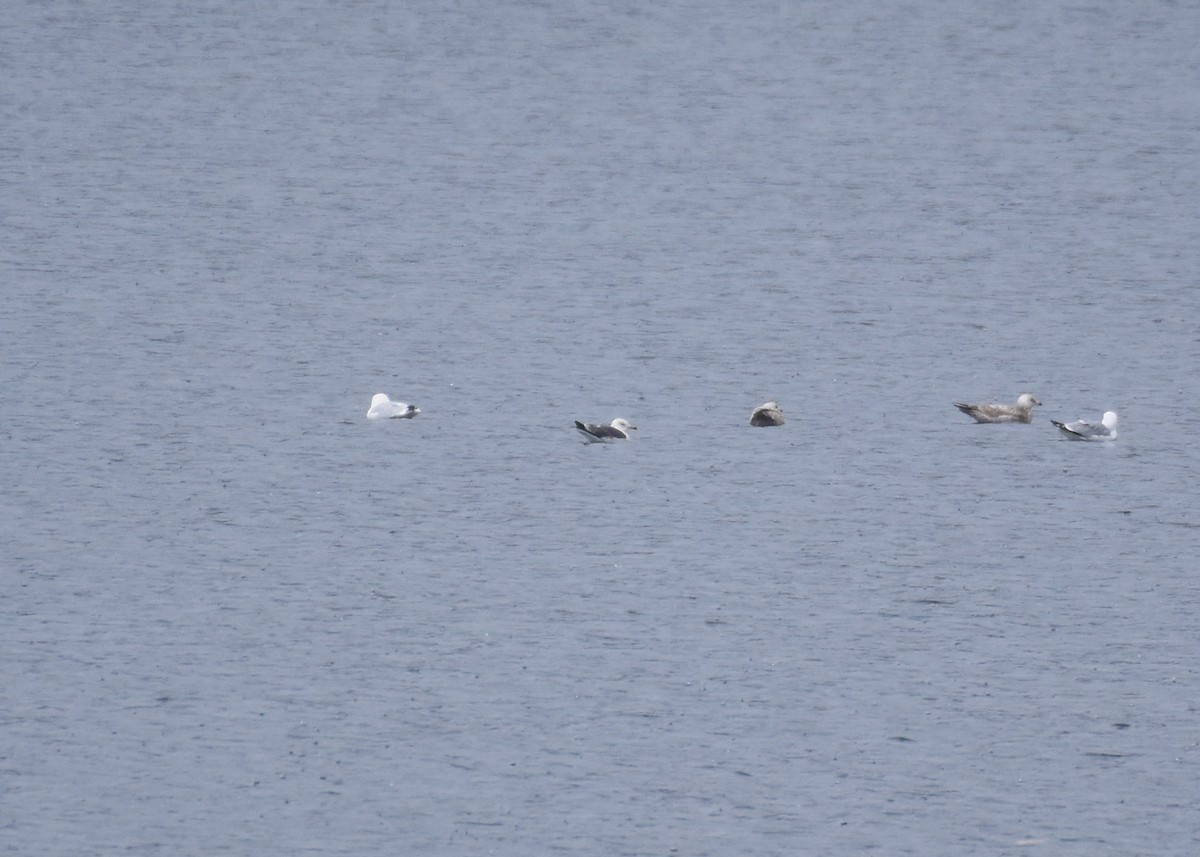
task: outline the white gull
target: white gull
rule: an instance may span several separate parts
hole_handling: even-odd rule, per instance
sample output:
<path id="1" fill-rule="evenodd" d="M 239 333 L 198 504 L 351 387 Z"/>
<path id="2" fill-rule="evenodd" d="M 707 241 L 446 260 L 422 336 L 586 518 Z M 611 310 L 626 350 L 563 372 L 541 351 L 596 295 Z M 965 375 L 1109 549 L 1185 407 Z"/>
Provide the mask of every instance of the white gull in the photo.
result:
<path id="1" fill-rule="evenodd" d="M 421 412 L 419 407 L 404 402 L 391 400 L 385 393 L 377 393 L 372 398 L 370 407 L 365 415 L 371 420 L 398 418 L 412 418 Z"/>

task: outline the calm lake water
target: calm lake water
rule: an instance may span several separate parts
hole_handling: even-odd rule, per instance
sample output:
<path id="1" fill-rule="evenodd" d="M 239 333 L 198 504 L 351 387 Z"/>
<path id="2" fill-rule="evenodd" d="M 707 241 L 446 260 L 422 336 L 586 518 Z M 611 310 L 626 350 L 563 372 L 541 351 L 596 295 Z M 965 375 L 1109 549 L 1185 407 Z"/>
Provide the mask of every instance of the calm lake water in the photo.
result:
<path id="1" fill-rule="evenodd" d="M 7 854 L 502 855 L 1194 855 L 1200 852 L 1199 516 L 1200 6 L 1176 3 L 512 2 L 97 4 L 20 1 L 0 7 L 2 441 L 0 851 Z M 950 401 L 1013 400 L 1025 390 L 1043 401 L 1032 425 L 974 426 Z M 1108 408 L 1122 416 L 1116 443 L 1070 443 L 1048 419 L 1098 418 Z M 622 416 L 640 426 L 633 443 L 585 446 L 571 425 Z M 366 422 L 364 410 L 379 390 L 423 407 L 414 421 Z M 750 429 L 749 410 L 769 398 L 782 403 L 785 427 Z"/>

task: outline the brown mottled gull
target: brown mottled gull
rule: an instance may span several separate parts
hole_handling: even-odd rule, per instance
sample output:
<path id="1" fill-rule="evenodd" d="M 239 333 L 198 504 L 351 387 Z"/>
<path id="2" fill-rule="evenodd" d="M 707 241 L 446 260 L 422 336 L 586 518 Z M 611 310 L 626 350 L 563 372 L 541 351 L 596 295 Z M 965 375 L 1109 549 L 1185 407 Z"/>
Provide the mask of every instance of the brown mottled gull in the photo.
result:
<path id="1" fill-rule="evenodd" d="M 783 425 L 785 422 L 784 416 L 777 402 L 771 401 L 758 406 L 752 413 L 750 421 L 750 425 L 755 427 L 774 426 Z"/>
<path id="2" fill-rule="evenodd" d="M 978 423 L 997 423 L 1014 422 L 1031 423 L 1033 407 L 1042 404 L 1029 393 L 1022 393 L 1015 404 L 969 404 L 954 402 L 954 406 L 964 413 L 971 417 Z"/>

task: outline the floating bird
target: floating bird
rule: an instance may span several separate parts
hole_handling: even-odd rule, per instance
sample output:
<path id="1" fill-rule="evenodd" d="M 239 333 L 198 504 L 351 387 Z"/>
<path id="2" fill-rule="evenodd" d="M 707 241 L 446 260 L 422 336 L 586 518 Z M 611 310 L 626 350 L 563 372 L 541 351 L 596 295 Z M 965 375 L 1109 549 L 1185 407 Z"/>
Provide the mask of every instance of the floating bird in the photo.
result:
<path id="1" fill-rule="evenodd" d="M 1015 404 L 969 404 L 954 402 L 954 406 L 964 413 L 971 417 L 978 423 L 1031 422 L 1033 406 L 1042 404 L 1029 393 L 1022 393 Z"/>
<path id="2" fill-rule="evenodd" d="M 638 428 L 623 418 L 617 418 L 607 425 L 601 425 L 586 423 L 579 421 L 574 422 L 575 427 L 591 442 L 605 442 L 613 440 L 625 440 L 629 439 L 628 431 Z"/>
<path id="3" fill-rule="evenodd" d="M 778 403 L 773 401 L 769 401 L 755 408 L 751 415 L 750 424 L 752 426 L 758 427 L 783 425 L 786 421 Z"/>
<path id="4" fill-rule="evenodd" d="M 370 407 L 365 415 L 371 420 L 398 418 L 412 418 L 421 412 L 419 407 L 403 402 L 390 400 L 385 393 L 377 393 L 372 398 Z"/>
<path id="5" fill-rule="evenodd" d="M 1118 420 L 1116 412 L 1106 411 L 1099 424 L 1084 420 L 1066 423 L 1051 420 L 1052 424 L 1072 440 L 1097 441 L 1115 440 L 1117 436 L 1117 426 Z"/>

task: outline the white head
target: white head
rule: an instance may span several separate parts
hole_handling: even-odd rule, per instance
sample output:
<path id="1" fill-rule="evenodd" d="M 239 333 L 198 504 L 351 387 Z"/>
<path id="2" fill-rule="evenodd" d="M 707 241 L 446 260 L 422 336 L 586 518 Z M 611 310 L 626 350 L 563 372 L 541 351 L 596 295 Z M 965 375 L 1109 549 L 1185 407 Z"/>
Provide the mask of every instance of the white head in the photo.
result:
<path id="1" fill-rule="evenodd" d="M 1118 421 L 1117 413 L 1110 411 L 1104 413 L 1102 420 L 1102 424 L 1111 431 L 1115 431 Z"/>
<path id="2" fill-rule="evenodd" d="M 1031 393 L 1022 393 L 1017 400 L 1017 406 L 1023 409 L 1029 409 L 1036 405 L 1041 405 L 1041 402 L 1036 399 Z"/>
<path id="3" fill-rule="evenodd" d="M 636 426 L 632 424 L 624 418 L 615 418 L 610 424 L 612 427 L 624 432 L 628 432 L 630 430 L 636 430 Z"/>
<path id="4" fill-rule="evenodd" d="M 780 407 L 778 403 L 774 401 L 769 401 L 759 406 L 758 410 L 781 411 Z"/>

